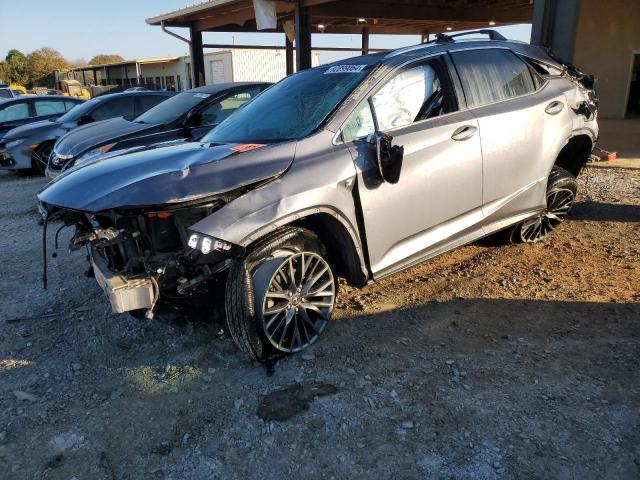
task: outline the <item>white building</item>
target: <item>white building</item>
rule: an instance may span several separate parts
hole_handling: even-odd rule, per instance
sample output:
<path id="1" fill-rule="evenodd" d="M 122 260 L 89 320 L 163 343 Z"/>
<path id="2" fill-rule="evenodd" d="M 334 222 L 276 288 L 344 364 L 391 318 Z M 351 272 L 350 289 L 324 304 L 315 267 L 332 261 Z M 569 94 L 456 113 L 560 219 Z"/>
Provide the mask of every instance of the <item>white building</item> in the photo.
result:
<path id="1" fill-rule="evenodd" d="M 191 69 L 189 56 L 147 59 L 140 59 L 98 66 L 81 67 L 70 71 L 67 76 L 75 78 L 85 85 L 107 85 L 130 86 L 140 85 L 155 89 L 182 91 L 192 88 Z M 285 50 L 232 49 L 209 52 L 204 55 L 205 67 L 205 81 L 207 85 L 219 83 L 243 81 L 260 81 L 277 82 L 286 75 Z M 319 52 L 312 52 L 313 67 L 319 65 Z"/>

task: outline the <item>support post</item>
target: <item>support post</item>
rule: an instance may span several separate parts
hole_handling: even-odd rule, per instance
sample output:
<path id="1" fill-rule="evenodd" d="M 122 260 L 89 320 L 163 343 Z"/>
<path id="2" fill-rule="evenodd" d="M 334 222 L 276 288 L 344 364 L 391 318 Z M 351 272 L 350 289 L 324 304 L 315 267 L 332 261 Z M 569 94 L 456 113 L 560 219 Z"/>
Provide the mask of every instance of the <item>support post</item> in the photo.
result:
<path id="1" fill-rule="evenodd" d="M 294 51 L 293 46 L 293 42 L 291 42 L 285 33 L 285 48 L 286 70 L 286 76 L 290 75 L 294 73 L 294 57 L 293 53 Z"/>
<path id="2" fill-rule="evenodd" d="M 86 83 L 85 70 L 83 69 L 80 71 L 82 72 L 83 86 L 87 87 L 85 86 L 87 85 Z M 74 76 L 75 78 L 75 75 Z"/>
<path id="3" fill-rule="evenodd" d="M 362 32 L 362 55 L 367 55 L 369 52 L 369 27 L 363 27 Z"/>
<path id="4" fill-rule="evenodd" d="M 544 46 L 550 49 L 553 54 L 564 62 L 572 63 L 574 55 L 580 9 L 581 4 L 580 0 L 566 0 L 559 2 L 552 0 L 535 0 L 531 36 L 531 44 Z"/>
<path id="5" fill-rule="evenodd" d="M 311 11 L 309 7 L 304 7 L 304 0 L 297 0 L 295 8 L 295 31 L 296 53 L 296 61 L 297 71 L 311 68 L 312 64 L 311 59 Z"/>
<path id="6" fill-rule="evenodd" d="M 195 29 L 193 25 L 190 28 L 190 36 L 191 40 L 190 51 L 191 60 L 192 76 L 194 87 L 205 86 L 205 73 L 204 60 L 202 36 L 202 32 Z"/>

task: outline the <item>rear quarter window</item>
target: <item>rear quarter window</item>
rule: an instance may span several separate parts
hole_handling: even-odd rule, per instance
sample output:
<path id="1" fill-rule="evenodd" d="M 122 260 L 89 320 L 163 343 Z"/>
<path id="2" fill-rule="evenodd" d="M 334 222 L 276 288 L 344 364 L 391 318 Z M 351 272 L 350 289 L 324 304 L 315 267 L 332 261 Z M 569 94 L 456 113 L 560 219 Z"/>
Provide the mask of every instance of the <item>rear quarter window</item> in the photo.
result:
<path id="1" fill-rule="evenodd" d="M 538 88 L 538 83 L 534 79 L 529 66 L 512 52 L 505 49 L 480 49 L 454 52 L 451 54 L 460 77 L 467 104 L 471 108 L 507 100 L 532 93 Z"/>

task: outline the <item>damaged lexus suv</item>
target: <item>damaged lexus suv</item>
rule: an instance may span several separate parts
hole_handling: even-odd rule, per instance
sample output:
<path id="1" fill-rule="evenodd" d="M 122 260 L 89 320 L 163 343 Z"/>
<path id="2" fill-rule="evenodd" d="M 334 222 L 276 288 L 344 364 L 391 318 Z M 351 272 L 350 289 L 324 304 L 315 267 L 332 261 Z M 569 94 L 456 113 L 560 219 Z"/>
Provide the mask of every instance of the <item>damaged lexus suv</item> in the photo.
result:
<path id="1" fill-rule="evenodd" d="M 538 47 L 506 40 L 494 31 L 480 31 L 491 38 L 463 40 L 440 34 L 434 42 L 346 60 L 293 74 L 251 100 L 198 142 L 153 148 L 86 163 L 63 173 L 38 195 L 47 222 L 62 220 L 62 226 L 76 226 L 69 249 L 88 247 L 91 270 L 117 312 L 144 313 L 149 318 L 162 309 L 207 311 L 224 302 L 227 329 L 239 347 L 251 357 L 265 361 L 309 347 L 326 328 L 336 302 L 338 276 L 358 287 L 498 231 L 512 242 L 534 242 L 546 236 L 565 219 L 577 192 L 576 178 L 588 160 L 598 134 L 593 78 L 557 61 Z"/>

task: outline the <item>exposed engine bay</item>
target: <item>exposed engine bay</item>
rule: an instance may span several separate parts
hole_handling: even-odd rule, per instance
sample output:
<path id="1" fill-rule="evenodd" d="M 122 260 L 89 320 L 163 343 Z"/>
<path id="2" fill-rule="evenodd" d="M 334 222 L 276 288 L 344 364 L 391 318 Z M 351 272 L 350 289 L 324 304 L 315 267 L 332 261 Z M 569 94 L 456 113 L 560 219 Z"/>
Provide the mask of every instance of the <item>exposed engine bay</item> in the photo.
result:
<path id="1" fill-rule="evenodd" d="M 187 228 L 223 206 L 226 201 L 221 198 L 215 198 L 206 201 L 160 209 L 145 208 L 103 211 L 95 214 L 65 209 L 52 209 L 45 221 L 62 220 L 61 228 L 75 226 L 75 232 L 69 243 L 70 252 L 86 246 L 90 267 L 89 274 L 94 276 L 107 295 L 115 313 L 146 310 L 146 316 L 151 319 L 159 301 L 165 306 L 176 308 L 197 305 L 197 298 L 208 294 L 211 281 L 230 266 L 233 257 L 242 253 L 241 248 L 222 241 L 190 233 Z"/>

